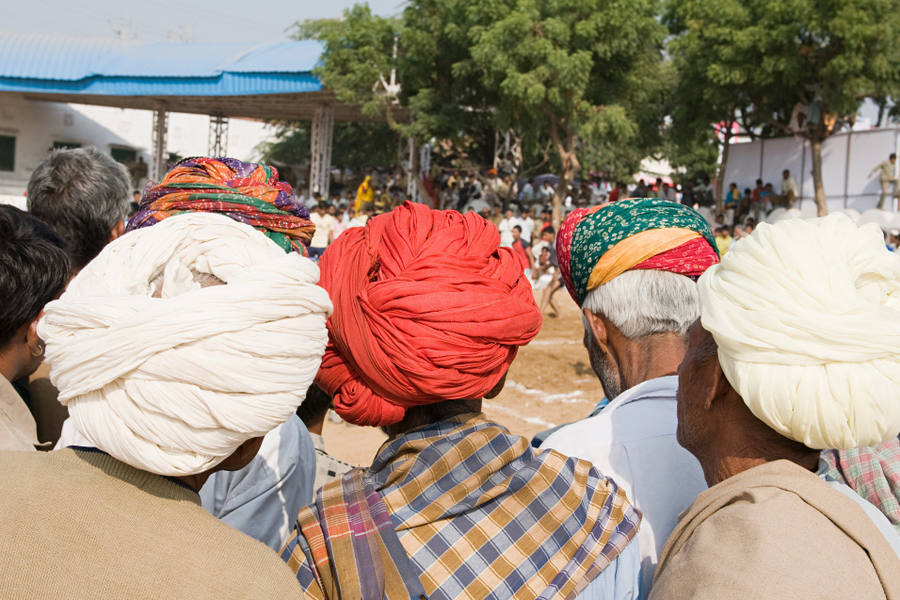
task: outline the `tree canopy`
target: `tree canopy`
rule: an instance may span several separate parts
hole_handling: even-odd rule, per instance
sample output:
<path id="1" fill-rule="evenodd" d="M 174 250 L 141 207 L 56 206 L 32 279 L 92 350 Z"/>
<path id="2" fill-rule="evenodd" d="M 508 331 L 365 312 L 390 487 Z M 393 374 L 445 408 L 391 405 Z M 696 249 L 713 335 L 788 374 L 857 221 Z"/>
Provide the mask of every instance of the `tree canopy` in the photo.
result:
<path id="1" fill-rule="evenodd" d="M 761 135 L 799 135 L 810 141 L 816 201 L 821 215 L 828 212 L 821 171 L 821 152 L 823 140 L 855 120 L 860 104 L 867 98 L 877 99 L 894 91 L 900 81 L 900 4 L 895 0 L 720 0 L 714 3 L 703 0 L 669 0 L 664 15 L 673 37 L 668 47 L 687 91 L 678 105 L 693 111 L 684 101 L 692 95 L 702 106 L 703 117 L 714 122 L 739 119 L 746 131 Z"/>
<path id="2" fill-rule="evenodd" d="M 326 47 L 319 75 L 342 101 L 361 105 L 368 115 L 385 115 L 397 130 L 420 139 L 479 140 L 481 147 L 491 146 L 495 131 L 516 131 L 533 157 L 540 155 L 539 148 L 549 148 L 561 179 L 560 194 L 582 167 L 599 170 L 611 176 L 633 172 L 653 145 L 659 145 L 662 114 L 662 44 L 666 30 L 656 17 L 659 7 L 655 0 L 412 0 L 397 20 L 373 16 L 365 4 L 346 10 L 343 19 L 308 22 L 299 26 L 298 35 L 324 40 Z M 393 68 L 402 87 L 398 95 L 385 94 L 383 83 Z M 561 197 L 555 198 L 557 219 Z"/>
<path id="3" fill-rule="evenodd" d="M 366 116 L 384 118 L 393 132 L 421 141 L 438 140 L 443 148 L 466 149 L 455 154 L 482 165 L 492 160 L 495 135 L 514 135 L 524 147 L 524 169 L 553 168 L 560 177 L 559 193 L 581 172 L 598 171 L 610 179 L 631 177 L 645 156 L 663 156 L 692 175 L 725 170 L 732 122 L 750 136 L 800 135 L 811 142 L 816 199 L 821 213 L 827 210 L 821 174 L 821 144 L 830 135 L 853 122 L 862 102 L 870 97 L 889 115 L 900 86 L 900 0 L 538 0 L 410 0 L 397 18 L 375 16 L 364 3 L 345 11 L 343 18 L 299 23 L 296 35 L 326 42 L 318 77 L 344 102 L 361 106 Z M 714 127 L 721 122 L 727 135 L 717 136 Z M 555 198 L 556 219 L 562 198 Z"/>

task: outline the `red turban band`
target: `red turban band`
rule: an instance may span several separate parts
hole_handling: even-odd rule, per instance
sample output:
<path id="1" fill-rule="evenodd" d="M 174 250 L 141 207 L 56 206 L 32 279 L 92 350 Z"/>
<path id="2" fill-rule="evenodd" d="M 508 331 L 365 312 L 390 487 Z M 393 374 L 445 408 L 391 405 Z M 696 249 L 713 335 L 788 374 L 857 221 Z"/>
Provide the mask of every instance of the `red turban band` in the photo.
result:
<path id="1" fill-rule="evenodd" d="M 328 321 L 329 341 L 316 382 L 333 397 L 336 412 L 355 424 L 381 426 L 401 421 L 408 407 L 456 399 L 481 398 L 499 382 L 513 360 L 519 346 L 527 344 L 539 331 L 542 321 L 530 287 L 512 250 L 499 247 L 498 229 L 478 215 L 432 210 L 420 204 L 407 203 L 391 212 L 371 219 L 365 227 L 347 229 L 325 252 L 320 260 L 321 284 L 329 293 L 335 308 Z"/>

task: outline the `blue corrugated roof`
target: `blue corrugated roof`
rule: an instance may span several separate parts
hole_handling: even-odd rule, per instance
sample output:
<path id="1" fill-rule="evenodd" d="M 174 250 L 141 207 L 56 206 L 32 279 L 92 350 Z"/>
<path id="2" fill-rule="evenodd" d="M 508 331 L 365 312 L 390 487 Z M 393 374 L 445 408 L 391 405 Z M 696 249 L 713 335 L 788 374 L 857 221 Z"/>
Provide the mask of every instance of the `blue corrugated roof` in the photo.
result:
<path id="1" fill-rule="evenodd" d="M 319 91 L 323 86 L 312 73 L 322 52 L 322 44 L 316 41 L 285 41 L 258 45 L 243 43 L 152 43 L 52 37 L 44 35 L 1 35 L 0 40 L 0 91 L 38 92 L 116 95 L 238 95 Z"/>

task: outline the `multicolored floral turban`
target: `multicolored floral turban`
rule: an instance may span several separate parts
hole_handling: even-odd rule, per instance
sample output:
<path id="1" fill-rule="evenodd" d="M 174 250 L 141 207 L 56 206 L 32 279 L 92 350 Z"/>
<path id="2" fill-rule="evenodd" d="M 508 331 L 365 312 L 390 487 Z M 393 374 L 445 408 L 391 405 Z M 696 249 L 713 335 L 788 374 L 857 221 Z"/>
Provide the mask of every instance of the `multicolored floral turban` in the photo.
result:
<path id="1" fill-rule="evenodd" d="M 304 255 L 315 228 L 309 217 L 308 209 L 295 199 L 291 186 L 278 178 L 277 169 L 263 164 L 247 163 L 231 158 L 192 157 L 181 160 L 169 171 L 158 185 L 145 189 L 137 214 L 129 221 L 128 231 L 152 225 L 169 217 L 187 212 L 203 212 L 220 213 L 252 226 L 263 233 L 287 252 L 294 250 Z"/>
<path id="2" fill-rule="evenodd" d="M 719 255 L 712 232 L 705 218 L 696 211 L 681 204 L 660 199 L 634 198 L 572 211 L 562 224 L 556 242 L 559 267 L 567 289 L 574 300 L 581 306 L 588 292 L 606 283 L 626 271 L 634 269 L 648 269 L 669 271 L 691 277 L 698 277 L 710 266 L 719 262 Z"/>

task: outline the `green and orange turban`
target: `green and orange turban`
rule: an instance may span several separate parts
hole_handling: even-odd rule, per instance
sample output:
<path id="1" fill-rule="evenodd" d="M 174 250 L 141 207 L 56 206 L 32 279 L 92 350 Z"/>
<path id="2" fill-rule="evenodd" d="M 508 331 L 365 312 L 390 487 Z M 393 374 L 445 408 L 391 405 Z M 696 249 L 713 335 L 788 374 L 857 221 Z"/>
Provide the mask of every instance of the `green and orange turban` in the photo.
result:
<path id="1" fill-rule="evenodd" d="M 634 198 L 597 206 L 577 209 L 570 213 L 561 226 L 556 242 L 558 261 L 563 280 L 572 298 L 581 306 L 588 292 L 606 283 L 628 270 L 637 269 L 663 270 L 697 278 L 710 266 L 719 262 L 719 255 L 712 232 L 705 218 L 696 211 L 681 204 L 660 199 Z"/>
<path id="2" fill-rule="evenodd" d="M 309 217 L 308 209 L 295 198 L 291 186 L 286 182 L 280 181 L 276 168 L 263 164 L 250 163 L 231 158 L 192 157 L 181 160 L 164 177 L 160 184 L 145 189 L 138 211 L 128 223 L 128 231 L 152 225 L 169 217 L 187 212 L 205 212 L 220 213 L 240 222 L 250 225 L 263 233 L 287 252 L 296 251 L 304 255 L 315 228 Z"/>

